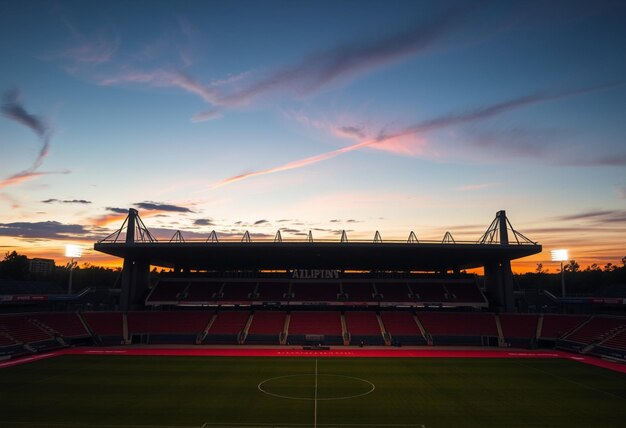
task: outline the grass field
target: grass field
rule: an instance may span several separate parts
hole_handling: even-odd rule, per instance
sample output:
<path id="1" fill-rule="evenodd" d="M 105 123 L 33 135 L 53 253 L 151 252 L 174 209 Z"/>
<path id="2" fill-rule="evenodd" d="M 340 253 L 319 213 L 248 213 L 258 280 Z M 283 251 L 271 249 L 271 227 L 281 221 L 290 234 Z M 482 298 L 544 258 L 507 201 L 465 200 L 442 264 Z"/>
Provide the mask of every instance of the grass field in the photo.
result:
<path id="1" fill-rule="evenodd" d="M 428 427 L 624 427 L 626 423 L 626 375 L 562 359 L 347 358 L 157 357 L 123 356 L 63 356 L 0 370 L 0 427 L 80 427 L 234 427 L 391 427 L 395 428 Z"/>

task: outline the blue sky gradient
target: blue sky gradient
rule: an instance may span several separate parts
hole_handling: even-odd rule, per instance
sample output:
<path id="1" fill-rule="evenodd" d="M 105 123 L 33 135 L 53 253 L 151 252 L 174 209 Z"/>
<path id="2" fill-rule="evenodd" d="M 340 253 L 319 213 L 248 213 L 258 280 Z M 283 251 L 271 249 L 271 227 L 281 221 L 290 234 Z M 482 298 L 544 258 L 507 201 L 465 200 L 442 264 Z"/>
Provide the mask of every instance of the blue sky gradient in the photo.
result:
<path id="1" fill-rule="evenodd" d="M 311 230 L 320 238 L 338 238 L 344 228 L 351 239 L 370 239 L 378 229 L 385 239 L 405 239 L 413 229 L 420 239 L 440 240 L 448 229 L 459 240 L 477 240 L 499 209 L 506 209 L 513 226 L 544 246 L 544 253 L 514 267 L 518 270 L 532 269 L 537 262 L 549 263 L 549 249 L 565 246 L 582 265 L 619 263 L 626 254 L 626 31 L 626 3 L 619 1 L 448 1 L 196 2 L 142 1 L 126 2 L 0 1 L 0 90 L 3 94 L 0 125 L 0 248 L 62 260 L 63 243 L 79 241 L 87 247 L 121 225 L 120 208 L 138 207 L 147 224 L 166 237 L 179 229 L 190 239 L 206 237 L 214 229 L 226 237 L 240 237 L 247 229 L 257 237 L 272 237 L 279 228 L 285 238 L 301 238 Z M 87 250 L 85 259 L 95 263 L 112 263 L 102 255 Z"/>

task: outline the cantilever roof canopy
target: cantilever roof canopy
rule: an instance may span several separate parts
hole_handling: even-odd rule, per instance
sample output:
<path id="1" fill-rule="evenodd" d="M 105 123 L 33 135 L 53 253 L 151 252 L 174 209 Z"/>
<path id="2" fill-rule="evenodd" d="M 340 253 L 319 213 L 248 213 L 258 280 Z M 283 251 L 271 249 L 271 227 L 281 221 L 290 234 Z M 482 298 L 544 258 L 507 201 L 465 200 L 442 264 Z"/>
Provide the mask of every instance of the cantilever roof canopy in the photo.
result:
<path id="1" fill-rule="evenodd" d="M 157 266 L 201 270 L 254 270 L 313 269 L 437 271 L 477 268 L 494 263 L 517 259 L 541 252 L 542 247 L 514 230 L 506 218 L 504 211 L 500 211 L 485 234 L 475 243 L 455 243 L 452 238 L 441 243 L 421 242 L 411 238 L 406 242 L 383 242 L 379 239 L 374 242 L 319 242 L 250 242 L 248 233 L 245 242 L 218 242 L 214 232 L 208 242 L 184 242 L 181 232 L 177 232 L 169 242 L 158 242 L 152 237 L 135 210 L 131 208 L 127 219 L 118 231 L 94 245 L 95 250 L 118 257 Z M 123 240 L 119 240 L 126 224 Z"/>
<path id="2" fill-rule="evenodd" d="M 456 269 L 470 269 L 501 261 L 517 259 L 541 252 L 541 246 L 536 244 L 468 244 L 457 243 L 451 244 L 429 243 L 370 243 L 360 242 L 336 243 L 324 242 L 320 243 L 298 242 L 224 242 L 202 243 L 198 242 L 176 243 L 107 243 L 101 242 L 94 245 L 97 251 L 127 259 L 139 261 L 162 267 L 176 267 L 200 270 L 319 269 L 370 270 L 400 270 L 433 271 Z"/>

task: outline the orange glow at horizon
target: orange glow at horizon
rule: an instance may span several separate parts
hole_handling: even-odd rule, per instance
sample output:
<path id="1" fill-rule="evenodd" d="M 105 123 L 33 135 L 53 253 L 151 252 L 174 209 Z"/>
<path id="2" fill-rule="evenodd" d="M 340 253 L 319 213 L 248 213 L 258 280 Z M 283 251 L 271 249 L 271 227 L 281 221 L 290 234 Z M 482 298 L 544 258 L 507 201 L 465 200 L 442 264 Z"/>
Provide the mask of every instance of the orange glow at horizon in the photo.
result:
<path id="1" fill-rule="evenodd" d="M 549 252 L 545 250 L 541 253 L 516 260 L 511 261 L 512 270 L 514 274 L 520 274 L 536 272 L 538 262 L 542 264 L 543 272 L 550 273 L 557 273 L 560 267 L 559 263 L 550 261 Z M 93 248 L 85 247 L 85 252 L 83 256 L 80 260 L 80 265 L 88 264 L 93 266 L 97 266 L 114 269 L 123 267 L 123 259 L 97 252 Z M 56 248 L 31 248 L 25 251 L 21 248 L 16 248 L 15 251 L 30 258 L 44 258 L 54 260 L 57 266 L 62 266 L 66 264 L 69 259 L 63 255 L 64 250 L 61 244 Z M 570 256 L 570 260 L 576 260 L 580 265 L 581 271 L 594 264 L 602 268 L 608 263 L 621 266 L 621 256 L 612 257 L 608 256 L 601 259 L 583 256 L 577 258 L 575 254 Z M 466 272 L 481 275 L 484 273 L 482 268 L 468 269 Z M 5 254 L 14 250 L 10 248 L 5 247 Z"/>

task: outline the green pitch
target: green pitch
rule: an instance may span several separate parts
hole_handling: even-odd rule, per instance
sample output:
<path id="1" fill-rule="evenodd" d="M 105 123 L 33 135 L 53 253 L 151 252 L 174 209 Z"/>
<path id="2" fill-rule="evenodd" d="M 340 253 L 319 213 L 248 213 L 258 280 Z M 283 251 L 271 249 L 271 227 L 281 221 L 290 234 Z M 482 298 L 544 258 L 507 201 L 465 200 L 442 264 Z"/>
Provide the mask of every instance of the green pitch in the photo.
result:
<path id="1" fill-rule="evenodd" d="M 388 427 L 399 428 L 428 427 L 626 427 L 626 375 L 567 360 L 512 359 L 362 358 L 249 358 L 102 356 L 64 356 L 0 370 L 0 427 L 145 427 L 324 427 Z"/>

